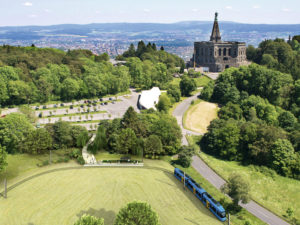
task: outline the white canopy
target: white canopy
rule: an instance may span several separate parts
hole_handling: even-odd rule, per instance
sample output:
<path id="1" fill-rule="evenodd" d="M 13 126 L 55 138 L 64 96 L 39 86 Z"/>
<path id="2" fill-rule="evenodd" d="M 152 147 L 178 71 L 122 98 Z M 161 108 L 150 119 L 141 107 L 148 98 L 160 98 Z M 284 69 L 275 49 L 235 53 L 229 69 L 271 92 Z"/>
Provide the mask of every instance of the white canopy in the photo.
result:
<path id="1" fill-rule="evenodd" d="M 161 92 L 159 88 L 158 87 L 154 87 L 150 90 L 142 91 L 141 95 L 140 96 L 139 103 L 142 108 L 149 109 L 151 108 L 156 109 L 155 106 L 158 103 Z"/>

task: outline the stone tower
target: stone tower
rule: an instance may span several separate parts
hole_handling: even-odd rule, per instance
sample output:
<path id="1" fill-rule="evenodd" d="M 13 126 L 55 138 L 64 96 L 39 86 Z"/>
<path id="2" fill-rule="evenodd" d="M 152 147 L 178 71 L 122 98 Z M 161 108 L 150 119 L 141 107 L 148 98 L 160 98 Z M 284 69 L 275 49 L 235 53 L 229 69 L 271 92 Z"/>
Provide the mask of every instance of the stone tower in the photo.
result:
<path id="1" fill-rule="evenodd" d="M 219 42 L 221 41 L 221 37 L 219 29 L 218 20 L 218 14 L 216 11 L 215 16 L 215 18 L 212 31 L 210 39 L 210 41 L 215 42 Z"/>
<path id="2" fill-rule="evenodd" d="M 194 42 L 194 53 L 193 57 L 188 64 L 188 66 L 193 67 L 200 67 L 205 68 L 211 72 L 221 72 L 225 69 L 231 67 L 238 67 L 242 65 L 247 65 L 250 63 L 246 59 L 246 42 L 238 42 L 222 41 L 219 27 L 218 18 L 218 13 L 215 13 L 215 20 L 214 20 L 212 32 L 210 37 L 210 41 Z"/>

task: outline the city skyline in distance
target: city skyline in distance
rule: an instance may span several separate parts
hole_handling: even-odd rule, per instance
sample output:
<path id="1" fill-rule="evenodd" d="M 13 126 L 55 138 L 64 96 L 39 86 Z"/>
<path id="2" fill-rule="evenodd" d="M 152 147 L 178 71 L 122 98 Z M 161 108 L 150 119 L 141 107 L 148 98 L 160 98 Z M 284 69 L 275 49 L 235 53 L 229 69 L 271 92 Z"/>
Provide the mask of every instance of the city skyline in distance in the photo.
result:
<path id="1" fill-rule="evenodd" d="M 264 24 L 300 24 L 300 1 L 296 0 L 287 0 L 283 2 L 280 0 L 263 0 L 265 1 L 251 0 L 242 1 L 234 0 L 229 0 L 199 1 L 195 0 L 177 1 L 166 0 L 162 1 L 156 0 L 149 2 L 133 0 L 122 1 L 120 0 L 108 2 L 92 0 L 66 0 L 62 1 L 56 0 L 49 1 L 43 0 L 12 0 L 2 4 L 0 11 L 0 26 L 22 26 L 35 25 L 76 24 L 105 23 L 172 23 L 184 21 L 212 21 L 215 11 L 219 12 L 219 21 L 231 21 L 241 23 Z"/>

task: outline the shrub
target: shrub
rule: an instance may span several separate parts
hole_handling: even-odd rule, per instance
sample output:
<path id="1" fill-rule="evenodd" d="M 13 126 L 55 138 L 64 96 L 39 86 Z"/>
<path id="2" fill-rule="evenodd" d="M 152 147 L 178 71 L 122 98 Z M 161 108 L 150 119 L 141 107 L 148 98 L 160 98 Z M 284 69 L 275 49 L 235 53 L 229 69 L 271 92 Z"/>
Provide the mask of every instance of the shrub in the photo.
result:
<path id="1" fill-rule="evenodd" d="M 85 163 L 84 159 L 82 158 L 84 157 L 80 155 L 77 159 L 77 161 L 80 165 L 84 165 Z"/>

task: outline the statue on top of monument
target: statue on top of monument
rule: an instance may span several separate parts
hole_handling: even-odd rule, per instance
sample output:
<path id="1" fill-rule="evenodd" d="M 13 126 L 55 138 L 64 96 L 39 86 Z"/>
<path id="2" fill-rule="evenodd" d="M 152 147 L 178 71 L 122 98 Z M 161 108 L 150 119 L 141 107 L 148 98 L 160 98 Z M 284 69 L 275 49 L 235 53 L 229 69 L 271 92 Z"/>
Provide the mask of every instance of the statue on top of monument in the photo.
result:
<path id="1" fill-rule="evenodd" d="M 215 15 L 215 21 L 218 21 L 218 12 L 216 12 Z"/>

